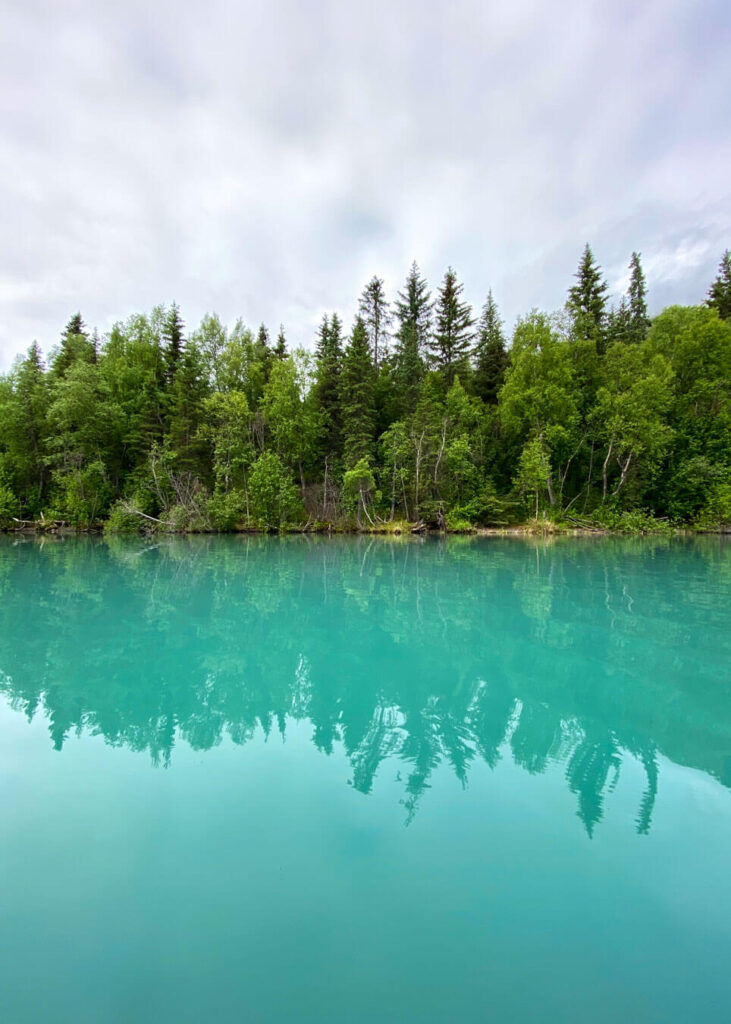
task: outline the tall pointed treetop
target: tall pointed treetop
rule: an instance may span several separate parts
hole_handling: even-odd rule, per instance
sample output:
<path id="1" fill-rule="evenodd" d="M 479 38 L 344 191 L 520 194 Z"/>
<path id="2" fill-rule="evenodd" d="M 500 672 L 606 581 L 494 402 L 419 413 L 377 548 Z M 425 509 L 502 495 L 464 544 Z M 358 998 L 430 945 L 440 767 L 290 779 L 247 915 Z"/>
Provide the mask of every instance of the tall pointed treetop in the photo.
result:
<path id="1" fill-rule="evenodd" d="M 604 351 L 605 345 L 604 335 L 606 311 L 606 295 L 608 286 L 594 257 L 590 247 L 587 242 L 575 276 L 577 283 L 569 289 L 568 307 L 573 319 L 575 336 L 580 339 L 593 341 L 600 353 Z"/>
<path id="2" fill-rule="evenodd" d="M 364 289 L 359 300 L 359 312 L 364 324 L 373 354 L 374 364 L 377 369 L 385 347 L 389 332 L 392 316 L 388 301 L 386 300 L 383 280 L 374 276 Z"/>
<path id="3" fill-rule="evenodd" d="M 709 290 L 707 304 L 717 310 L 722 320 L 731 319 L 731 252 L 726 248 L 720 263 L 718 275 Z"/>
<path id="4" fill-rule="evenodd" d="M 470 305 L 462 299 L 463 285 L 459 283 L 455 271 L 450 267 L 446 272 L 437 299 L 435 332 L 429 343 L 429 350 L 432 364 L 443 373 L 450 386 L 458 369 L 466 366 L 473 333 L 474 322 Z"/>

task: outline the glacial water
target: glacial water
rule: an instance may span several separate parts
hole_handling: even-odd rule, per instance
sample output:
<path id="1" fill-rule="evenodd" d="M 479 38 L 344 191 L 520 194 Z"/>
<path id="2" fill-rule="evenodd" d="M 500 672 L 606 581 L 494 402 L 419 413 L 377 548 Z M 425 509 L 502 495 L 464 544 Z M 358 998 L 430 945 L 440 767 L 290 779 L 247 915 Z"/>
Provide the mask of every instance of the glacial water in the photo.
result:
<path id="1" fill-rule="evenodd" d="M 722 539 L 498 539 L 238 538 L 0 538 L 0 1019 L 6 1024 L 137 1024 L 421 1022 L 728 1024 L 731 1008 L 731 546 Z"/>

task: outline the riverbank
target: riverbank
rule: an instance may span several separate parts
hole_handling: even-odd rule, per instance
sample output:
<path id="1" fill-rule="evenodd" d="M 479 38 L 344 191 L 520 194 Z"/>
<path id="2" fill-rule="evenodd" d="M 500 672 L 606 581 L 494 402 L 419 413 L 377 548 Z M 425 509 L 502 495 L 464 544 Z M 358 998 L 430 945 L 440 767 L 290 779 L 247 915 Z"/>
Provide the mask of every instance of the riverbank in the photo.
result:
<path id="1" fill-rule="evenodd" d="M 422 522 L 390 521 L 369 525 L 320 523 L 286 524 L 278 529 L 255 526 L 241 527 L 226 531 L 200 528 L 176 529 L 163 524 L 143 526 L 138 530 L 113 530 L 105 523 L 81 526 L 58 520 L 18 521 L 0 528 L 0 532 L 8 534 L 70 536 L 83 534 L 144 535 L 221 535 L 230 534 L 269 535 L 276 534 L 301 535 L 436 536 L 528 537 L 543 536 L 639 536 L 664 534 L 672 536 L 731 535 L 731 524 L 703 525 L 677 525 L 643 516 L 640 521 L 632 520 L 613 527 L 592 522 L 570 523 L 542 520 L 509 525 L 481 526 L 462 524 L 457 528 L 428 526 Z"/>

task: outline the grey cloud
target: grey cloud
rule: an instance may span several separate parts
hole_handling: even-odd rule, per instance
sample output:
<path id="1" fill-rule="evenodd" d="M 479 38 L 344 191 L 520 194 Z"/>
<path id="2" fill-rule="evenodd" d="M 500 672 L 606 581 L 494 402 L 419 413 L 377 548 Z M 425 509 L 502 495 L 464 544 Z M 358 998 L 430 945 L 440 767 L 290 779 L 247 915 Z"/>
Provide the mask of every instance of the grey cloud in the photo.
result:
<path id="1" fill-rule="evenodd" d="M 323 0 L 252 4 L 164 2 L 116 5 L 30 0 L 0 13 L 0 215 L 4 255 L 0 280 L 0 368 L 35 338 L 48 348 L 73 310 L 105 331 L 114 320 L 162 301 L 178 300 L 190 325 L 213 308 L 227 321 L 284 323 L 292 342 L 308 344 L 324 308 L 352 316 L 359 290 L 372 273 L 380 273 L 393 294 L 416 257 L 435 289 L 448 263 L 456 266 L 475 305 L 492 286 L 508 323 L 532 306 L 561 306 L 585 241 L 590 240 L 613 287 L 620 288 L 631 249 L 643 252 L 653 307 L 703 298 L 723 248 L 731 243 L 731 74 L 727 57 L 731 17 L 724 3 L 651 0 L 643 4 L 529 0 L 499 6 L 468 0 L 428 7 L 413 0 L 345 4 Z"/>

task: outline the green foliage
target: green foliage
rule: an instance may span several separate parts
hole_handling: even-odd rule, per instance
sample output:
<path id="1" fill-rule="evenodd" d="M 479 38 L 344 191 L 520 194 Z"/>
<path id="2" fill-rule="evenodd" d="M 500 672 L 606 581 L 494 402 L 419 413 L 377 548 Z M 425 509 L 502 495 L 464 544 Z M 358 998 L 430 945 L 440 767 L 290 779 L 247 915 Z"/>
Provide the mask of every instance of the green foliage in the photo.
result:
<path id="1" fill-rule="evenodd" d="M 465 372 L 468 365 L 468 356 L 473 335 L 472 330 L 474 322 L 470 305 L 462 300 L 463 286 L 457 279 L 454 270 L 450 267 L 445 274 L 442 286 L 439 290 L 436 311 L 436 328 L 434 334 L 428 341 L 428 346 L 431 362 L 444 376 L 448 384 L 452 383 L 456 374 L 461 371 Z"/>
<path id="2" fill-rule="evenodd" d="M 0 477 L 0 529 L 9 526 L 20 510 L 18 500 L 6 482 Z"/>
<path id="3" fill-rule="evenodd" d="M 365 324 L 359 315 L 356 320 L 345 355 L 340 383 L 340 391 L 344 444 L 344 460 L 346 468 L 352 468 L 357 463 L 371 454 L 374 445 L 375 419 L 374 369 Z"/>
<path id="4" fill-rule="evenodd" d="M 257 460 L 252 467 L 249 480 L 250 509 L 253 520 L 259 528 L 269 530 L 279 530 L 288 523 L 296 522 L 302 519 L 302 508 L 299 496 L 289 471 L 277 454 L 273 452 L 265 452 Z"/>
<path id="5" fill-rule="evenodd" d="M 348 514 L 355 517 L 359 526 L 365 519 L 374 526 L 374 520 L 370 510 L 373 500 L 377 495 L 374 475 L 367 458 L 361 458 L 352 469 L 345 471 L 343 482 L 343 505 Z"/>
<path id="6" fill-rule="evenodd" d="M 500 390 L 503 384 L 509 360 L 501 321 L 495 301 L 490 290 L 479 322 L 477 342 L 475 348 L 475 363 L 474 386 L 476 394 L 487 404 L 496 404 Z"/>
<path id="7" fill-rule="evenodd" d="M 731 320 L 731 253 L 727 248 L 723 255 L 719 268 L 718 276 L 710 287 L 707 302 L 709 306 L 716 309 L 720 318 L 724 320 Z"/>
<path id="8" fill-rule="evenodd" d="M 587 242 L 576 275 L 576 283 L 569 291 L 567 306 L 573 321 L 573 327 L 575 339 L 590 341 L 595 345 L 597 352 L 602 353 L 605 347 L 605 327 L 607 282 L 602 279 L 601 271 L 595 260 L 591 248 Z"/>
<path id="9" fill-rule="evenodd" d="M 383 279 L 374 276 L 364 289 L 359 300 L 359 314 L 364 324 L 373 356 L 374 365 L 377 371 L 380 361 L 385 355 L 385 349 L 392 317 L 389 304 L 386 299 Z"/>
<path id="10" fill-rule="evenodd" d="M 612 532 L 623 534 L 649 534 L 666 533 L 671 530 L 672 524 L 666 520 L 657 518 L 650 512 L 643 509 L 623 510 L 619 507 L 610 505 L 597 510 L 591 519 L 594 525 Z"/>
<path id="11" fill-rule="evenodd" d="M 728 308 L 731 257 L 725 253 L 705 305 L 670 307 L 648 321 L 646 283 L 638 253 L 631 254 L 628 291 L 607 316 L 606 286 L 588 245 L 563 314 L 534 311 L 518 320 L 509 350 L 495 301 L 489 293 L 474 340 L 471 310 L 452 269 L 447 271 L 434 309 L 427 283 L 414 263 L 394 304 L 394 350 L 387 349 L 392 310 L 380 277 L 367 284 L 345 351 L 339 315 L 324 316 L 314 354 L 288 350 L 282 329 L 273 349 L 264 324 L 254 333 L 240 320 L 229 330 L 211 313 L 186 337 L 179 308 L 159 306 L 115 324 L 102 341 L 74 314 L 47 366 L 36 344 L 0 380 L 0 522 L 55 516 L 85 529 L 108 517 L 111 529 L 182 530 L 280 529 L 284 523 L 339 524 L 349 519 L 365 530 L 398 530 L 400 520 L 449 529 L 499 525 L 543 511 L 555 523 L 595 520 L 617 530 L 654 529 L 655 520 L 708 529 L 727 528 L 731 466 L 731 319 Z"/>
<path id="12" fill-rule="evenodd" d="M 547 483 L 551 470 L 550 461 L 544 441 L 539 437 L 534 437 L 525 444 L 520 456 L 514 483 L 517 492 L 526 498 L 534 497 L 535 505 L 535 517 L 538 518 L 540 498 L 547 489 Z"/>

